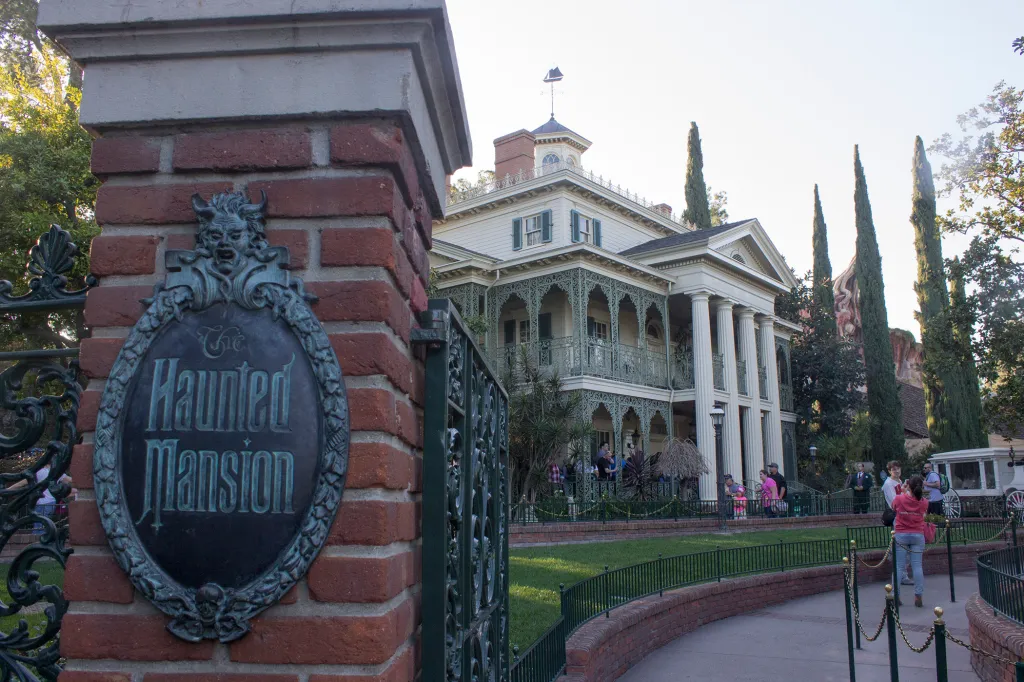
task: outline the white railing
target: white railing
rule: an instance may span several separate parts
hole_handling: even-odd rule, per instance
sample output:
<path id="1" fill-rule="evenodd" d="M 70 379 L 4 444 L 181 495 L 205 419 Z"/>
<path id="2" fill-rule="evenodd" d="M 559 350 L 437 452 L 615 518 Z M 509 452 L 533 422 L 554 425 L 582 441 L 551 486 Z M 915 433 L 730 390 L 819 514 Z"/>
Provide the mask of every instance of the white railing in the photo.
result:
<path id="1" fill-rule="evenodd" d="M 508 174 L 489 183 L 473 187 L 467 190 L 453 192 L 449 198 L 448 206 L 454 206 L 464 202 L 546 176 L 565 171 L 572 175 L 583 178 L 613 192 L 631 202 L 668 218 L 672 221 L 681 224 L 680 218 L 674 213 L 666 213 L 656 207 L 655 203 L 613 182 L 610 178 L 606 179 L 602 175 L 598 175 L 581 167 L 572 165 L 566 162 L 559 162 L 521 171 L 514 175 Z"/>

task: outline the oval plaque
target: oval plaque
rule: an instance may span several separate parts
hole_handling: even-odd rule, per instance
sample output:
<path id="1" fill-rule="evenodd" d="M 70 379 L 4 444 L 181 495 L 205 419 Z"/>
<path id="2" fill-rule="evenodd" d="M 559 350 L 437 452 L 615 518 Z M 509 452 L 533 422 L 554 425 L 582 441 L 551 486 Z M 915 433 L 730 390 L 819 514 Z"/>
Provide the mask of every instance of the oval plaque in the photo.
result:
<path id="1" fill-rule="evenodd" d="M 250 618 L 277 601 L 306 572 L 325 541 L 342 497 L 347 461 L 349 433 L 347 403 L 341 371 L 329 340 L 309 307 L 301 280 L 289 276 L 287 249 L 267 245 L 261 216 L 266 202 L 252 205 L 242 193 L 217 194 L 209 204 L 193 197 L 199 220 L 196 251 L 167 251 L 167 277 L 127 339 L 111 371 L 101 402 L 97 424 L 94 467 L 96 494 L 102 522 L 116 558 L 138 590 L 172 619 L 167 628 L 182 639 L 232 641 L 248 632 Z"/>

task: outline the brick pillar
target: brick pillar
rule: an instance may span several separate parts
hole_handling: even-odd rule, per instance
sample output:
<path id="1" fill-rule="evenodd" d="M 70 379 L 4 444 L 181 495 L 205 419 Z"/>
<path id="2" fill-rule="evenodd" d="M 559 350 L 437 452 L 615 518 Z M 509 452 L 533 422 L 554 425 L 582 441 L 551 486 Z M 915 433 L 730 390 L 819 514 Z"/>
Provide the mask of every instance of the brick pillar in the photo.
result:
<path id="1" fill-rule="evenodd" d="M 470 147 L 453 46 L 443 2 L 384 0 L 348 19 L 347 3 L 310 3 L 335 7 L 332 12 L 292 9 L 289 2 L 210 3 L 199 0 L 152 3 L 138 10 L 130 0 L 42 0 L 38 23 L 86 67 L 81 122 L 96 135 L 92 169 L 103 181 L 95 212 L 103 233 L 92 244 L 92 267 L 101 284 L 89 294 L 84 315 L 93 335 L 82 343 L 81 363 L 89 379 L 78 421 L 85 442 L 75 448 L 71 472 L 81 496 L 70 507 L 71 557 L 66 576 L 66 592 L 73 605 L 64 620 L 61 649 L 68 661 L 62 682 L 211 680 L 406 682 L 416 677 L 419 657 L 421 435 L 423 364 L 409 342 L 416 314 L 425 308 L 432 220 L 443 215 L 445 176 L 469 162 Z M 194 245 L 195 218 L 188 198 L 231 189 L 268 192 L 268 240 L 289 247 L 292 269 L 320 299 L 313 307 L 328 333 L 346 376 L 352 428 L 349 471 L 344 498 L 326 545 L 306 577 L 281 602 L 253 620 L 252 632 L 233 643 L 185 643 L 164 629 L 169 619 L 137 593 L 114 561 L 99 521 L 92 480 L 92 443 L 100 394 L 125 336 L 144 310 L 140 302 L 164 276 L 164 252 Z"/>

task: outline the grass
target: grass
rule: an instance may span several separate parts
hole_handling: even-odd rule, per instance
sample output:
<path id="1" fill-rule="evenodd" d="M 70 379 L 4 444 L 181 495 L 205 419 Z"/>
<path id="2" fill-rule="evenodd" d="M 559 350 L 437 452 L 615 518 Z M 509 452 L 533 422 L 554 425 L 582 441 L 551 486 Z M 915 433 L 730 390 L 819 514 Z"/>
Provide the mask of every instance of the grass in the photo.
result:
<path id="1" fill-rule="evenodd" d="M 559 583 L 568 585 L 602 572 L 606 565 L 611 569 L 657 559 L 659 553 L 666 557 L 712 550 L 755 545 L 841 538 L 846 537 L 844 528 L 809 529 L 698 535 L 596 543 L 512 549 L 510 553 L 510 584 L 511 642 L 524 650 L 558 619 L 560 612 Z"/>

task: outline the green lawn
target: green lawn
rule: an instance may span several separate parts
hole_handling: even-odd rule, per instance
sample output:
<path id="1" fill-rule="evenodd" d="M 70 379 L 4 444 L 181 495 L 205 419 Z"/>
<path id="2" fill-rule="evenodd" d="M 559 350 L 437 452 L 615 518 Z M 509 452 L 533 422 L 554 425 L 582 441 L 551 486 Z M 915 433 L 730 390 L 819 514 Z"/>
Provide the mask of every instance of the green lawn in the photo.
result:
<path id="1" fill-rule="evenodd" d="M 810 529 L 697 535 L 663 538 L 514 549 L 510 550 L 510 578 L 511 642 L 523 650 L 539 637 L 560 615 L 559 583 L 568 585 L 603 571 L 606 565 L 611 569 L 656 559 L 659 553 L 666 557 L 683 554 L 753 545 L 841 538 L 846 538 L 844 528 Z"/>

